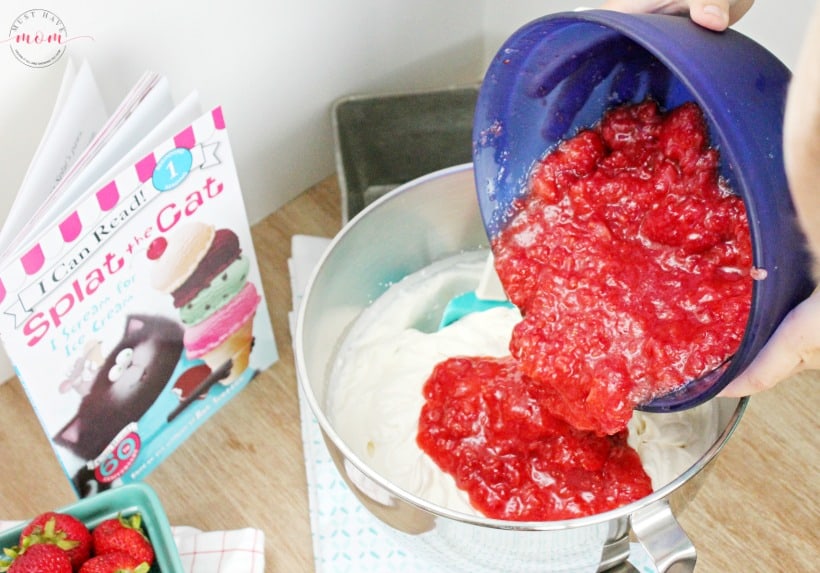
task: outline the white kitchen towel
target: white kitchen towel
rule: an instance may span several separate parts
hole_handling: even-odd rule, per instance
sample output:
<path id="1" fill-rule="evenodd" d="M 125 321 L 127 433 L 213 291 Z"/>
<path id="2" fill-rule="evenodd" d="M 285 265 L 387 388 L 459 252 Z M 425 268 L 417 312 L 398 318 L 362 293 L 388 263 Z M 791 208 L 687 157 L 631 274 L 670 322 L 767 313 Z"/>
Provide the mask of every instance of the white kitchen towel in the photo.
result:
<path id="1" fill-rule="evenodd" d="M 294 235 L 291 242 L 291 256 L 287 261 L 290 278 L 292 297 L 292 310 L 289 314 L 289 324 L 292 336 L 295 336 L 296 316 L 303 295 L 314 269 L 331 241 L 327 238 L 303 235 Z"/>
<path id="2" fill-rule="evenodd" d="M 473 573 L 490 571 L 475 563 L 465 563 L 454 554 L 451 562 L 443 563 L 436 537 L 406 535 L 392 529 L 370 514 L 351 491 L 333 463 L 324 441 L 318 424 L 303 396 L 300 384 L 299 391 L 302 432 L 316 573 L 432 573 Z M 292 237 L 291 256 L 288 262 L 293 299 L 293 310 L 291 314 L 291 332 L 295 334 L 295 321 L 303 290 L 331 240 L 300 235 Z M 632 543 L 629 561 L 641 573 L 657 573 L 649 557 L 638 543 Z M 594 571 L 595 567 L 582 566 L 577 569 L 566 563 L 552 563 L 554 570 L 578 573 Z"/>
<path id="3" fill-rule="evenodd" d="M 172 533 L 179 552 L 184 570 L 189 573 L 265 573 L 264 555 L 265 537 L 263 531 L 255 528 L 221 531 L 201 531 L 192 527 L 172 526 Z"/>

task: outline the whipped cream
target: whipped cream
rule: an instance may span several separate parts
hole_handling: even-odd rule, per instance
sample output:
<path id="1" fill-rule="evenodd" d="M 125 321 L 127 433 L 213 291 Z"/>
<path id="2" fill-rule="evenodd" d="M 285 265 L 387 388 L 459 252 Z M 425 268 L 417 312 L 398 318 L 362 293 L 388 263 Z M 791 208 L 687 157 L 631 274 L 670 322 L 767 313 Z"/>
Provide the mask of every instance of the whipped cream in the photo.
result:
<path id="1" fill-rule="evenodd" d="M 436 364 L 450 357 L 459 355 L 501 357 L 509 355 L 508 347 L 513 327 L 522 319 L 516 308 L 500 307 L 471 314 L 440 330 L 438 324 L 443 309 L 454 296 L 476 288 L 485 266 L 487 251 L 472 251 L 434 263 L 391 286 L 361 314 L 352 326 L 341 346 L 331 376 L 328 413 L 335 430 L 356 455 L 378 473 L 402 489 L 439 506 L 477 516 L 466 492 L 457 487 L 452 477 L 442 471 L 416 444 L 418 418 L 424 402 L 422 388 Z M 636 411 L 629 425 L 629 443 L 639 454 L 655 490 L 669 483 L 699 459 L 718 437 L 717 410 L 711 402 L 696 408 L 672 414 L 651 414 Z"/>

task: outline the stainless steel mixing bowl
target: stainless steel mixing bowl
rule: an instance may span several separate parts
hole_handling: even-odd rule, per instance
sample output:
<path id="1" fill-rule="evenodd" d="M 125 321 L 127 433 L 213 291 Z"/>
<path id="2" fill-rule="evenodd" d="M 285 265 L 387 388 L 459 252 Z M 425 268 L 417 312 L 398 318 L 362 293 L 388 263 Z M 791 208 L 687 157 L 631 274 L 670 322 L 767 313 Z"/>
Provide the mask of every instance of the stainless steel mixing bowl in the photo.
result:
<path id="1" fill-rule="evenodd" d="M 718 399 L 720 435 L 705 454 L 692 466 L 671 483 L 639 501 L 605 513 L 578 519 L 549 522 L 512 522 L 471 516 L 439 507 L 398 488 L 359 459 L 335 431 L 327 407 L 330 376 L 337 350 L 348 329 L 358 315 L 393 283 L 441 258 L 469 250 L 487 248 L 487 239 L 477 205 L 472 164 L 466 164 L 435 172 L 401 186 L 364 209 L 335 237 L 308 284 L 299 314 L 294 344 L 297 371 L 304 394 L 319 423 L 325 442 L 341 475 L 366 508 L 387 525 L 407 535 L 422 536 L 450 570 L 495 571 L 530 571 L 627 570 L 630 530 L 644 546 L 661 573 L 693 571 L 697 551 L 674 517 L 695 494 L 706 468 L 731 436 L 745 409 L 746 400 Z"/>

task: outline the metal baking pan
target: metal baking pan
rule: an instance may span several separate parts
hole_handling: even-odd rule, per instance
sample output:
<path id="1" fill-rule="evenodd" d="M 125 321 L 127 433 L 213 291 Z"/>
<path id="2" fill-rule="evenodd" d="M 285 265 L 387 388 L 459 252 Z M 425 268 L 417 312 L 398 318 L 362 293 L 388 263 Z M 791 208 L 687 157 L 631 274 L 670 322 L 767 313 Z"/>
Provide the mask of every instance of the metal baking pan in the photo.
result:
<path id="1" fill-rule="evenodd" d="M 332 110 L 336 166 L 341 194 L 343 223 L 347 222 L 371 202 L 401 184 L 439 169 L 472 161 L 471 146 L 473 118 L 478 91 L 477 85 L 458 87 L 430 91 L 380 95 L 354 95 L 335 101 Z"/>

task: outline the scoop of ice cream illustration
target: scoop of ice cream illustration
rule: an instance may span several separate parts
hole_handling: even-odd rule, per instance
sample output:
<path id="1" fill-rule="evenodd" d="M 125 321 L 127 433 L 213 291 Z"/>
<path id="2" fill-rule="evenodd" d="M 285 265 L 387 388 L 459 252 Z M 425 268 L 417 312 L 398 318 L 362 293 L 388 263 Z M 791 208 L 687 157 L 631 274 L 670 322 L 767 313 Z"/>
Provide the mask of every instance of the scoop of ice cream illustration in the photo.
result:
<path id="1" fill-rule="evenodd" d="M 76 391 L 80 396 L 86 396 L 90 391 L 98 371 L 104 360 L 102 349 L 102 343 L 98 340 L 89 340 L 85 345 L 82 353 L 67 371 L 64 379 L 59 386 L 59 393 L 66 393 L 72 390 Z"/>
<path id="2" fill-rule="evenodd" d="M 234 381 L 247 369 L 253 344 L 253 322 L 261 297 L 253 283 L 248 281 L 249 261 L 243 254 L 237 234 L 228 228 L 216 229 L 211 225 L 196 220 L 180 225 L 173 233 L 153 239 L 146 253 L 149 264 L 150 279 L 153 287 L 172 296 L 174 307 L 178 309 L 185 329 L 183 342 L 188 358 L 203 360 L 213 372 L 227 373 L 218 381 L 226 385 Z"/>

